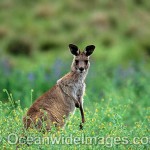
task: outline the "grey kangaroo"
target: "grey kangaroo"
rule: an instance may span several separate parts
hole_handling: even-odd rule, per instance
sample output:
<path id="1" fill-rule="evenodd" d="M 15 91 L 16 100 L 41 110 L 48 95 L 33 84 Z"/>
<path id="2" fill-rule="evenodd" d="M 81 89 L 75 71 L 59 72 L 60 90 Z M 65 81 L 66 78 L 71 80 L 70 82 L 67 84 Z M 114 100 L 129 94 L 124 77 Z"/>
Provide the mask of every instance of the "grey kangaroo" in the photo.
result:
<path id="1" fill-rule="evenodd" d="M 95 45 L 88 45 L 82 53 L 77 46 L 69 43 L 69 47 L 70 51 L 74 56 L 74 58 L 71 67 L 71 71 L 63 77 L 57 81 L 56 85 L 53 86 L 50 90 L 45 93 L 34 102 L 27 112 L 27 113 L 23 119 L 24 126 L 26 129 L 36 127 L 37 129 L 41 129 L 43 123 L 46 123 L 46 130 L 51 130 L 51 126 L 55 125 L 57 128 L 61 128 L 65 126 L 65 122 L 64 119 L 69 119 L 69 115 L 74 113 L 76 108 L 79 108 L 81 114 L 82 120 L 81 124 L 80 125 L 80 129 L 84 128 L 82 126 L 85 121 L 84 113 L 83 108 L 83 98 L 85 90 L 85 79 L 87 75 L 90 65 L 89 59 L 95 48 Z"/>

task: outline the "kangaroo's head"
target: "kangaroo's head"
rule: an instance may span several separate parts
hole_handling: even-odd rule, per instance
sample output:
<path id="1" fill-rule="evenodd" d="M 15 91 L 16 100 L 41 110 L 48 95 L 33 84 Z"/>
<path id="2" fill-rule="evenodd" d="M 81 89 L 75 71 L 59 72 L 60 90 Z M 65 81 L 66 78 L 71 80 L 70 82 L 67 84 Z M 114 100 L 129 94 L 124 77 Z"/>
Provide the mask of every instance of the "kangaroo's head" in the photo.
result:
<path id="1" fill-rule="evenodd" d="M 71 68 L 72 71 L 75 72 L 82 74 L 82 73 L 87 72 L 90 66 L 89 58 L 90 56 L 93 52 L 95 48 L 95 47 L 96 46 L 92 45 L 87 46 L 83 52 L 80 51 L 77 46 L 73 44 L 69 44 L 69 47 L 71 52 L 74 56 L 73 62 Z"/>

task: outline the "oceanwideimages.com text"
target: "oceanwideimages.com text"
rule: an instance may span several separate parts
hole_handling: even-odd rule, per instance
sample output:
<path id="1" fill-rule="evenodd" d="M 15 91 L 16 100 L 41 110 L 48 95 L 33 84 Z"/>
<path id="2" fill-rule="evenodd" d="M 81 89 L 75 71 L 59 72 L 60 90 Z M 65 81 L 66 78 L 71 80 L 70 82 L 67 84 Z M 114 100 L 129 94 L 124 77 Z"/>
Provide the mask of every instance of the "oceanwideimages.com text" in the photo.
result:
<path id="1" fill-rule="evenodd" d="M 82 134 L 80 136 L 76 137 L 71 134 L 68 136 L 63 135 L 63 134 L 59 136 L 55 136 L 53 135 L 41 137 L 24 136 L 20 136 L 15 133 L 12 133 L 8 135 L 7 138 L 0 137 L 0 142 L 3 142 L 3 140 L 9 144 L 13 145 L 16 144 L 25 144 L 32 145 L 30 144 L 43 145 L 47 144 L 52 145 L 50 144 L 54 145 L 58 144 L 67 145 L 73 144 L 78 145 L 98 145 L 104 145 L 108 147 L 112 147 L 114 145 L 126 145 L 130 144 L 135 145 L 149 145 L 150 143 L 150 137 L 132 137 L 134 138 L 126 137 L 105 137 L 95 136 L 93 137 Z"/>

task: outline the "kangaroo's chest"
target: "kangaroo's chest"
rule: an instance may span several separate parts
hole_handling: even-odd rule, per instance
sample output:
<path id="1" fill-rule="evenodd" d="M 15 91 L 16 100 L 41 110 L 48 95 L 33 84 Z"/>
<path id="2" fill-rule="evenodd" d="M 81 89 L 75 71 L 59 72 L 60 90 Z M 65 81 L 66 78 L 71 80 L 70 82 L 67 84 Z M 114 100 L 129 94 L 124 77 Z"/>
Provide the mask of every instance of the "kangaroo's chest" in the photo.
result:
<path id="1" fill-rule="evenodd" d="M 71 93 L 73 97 L 77 99 L 78 97 L 82 97 L 83 93 L 84 95 L 85 88 L 85 84 L 80 82 L 77 82 L 72 85 L 72 89 Z"/>

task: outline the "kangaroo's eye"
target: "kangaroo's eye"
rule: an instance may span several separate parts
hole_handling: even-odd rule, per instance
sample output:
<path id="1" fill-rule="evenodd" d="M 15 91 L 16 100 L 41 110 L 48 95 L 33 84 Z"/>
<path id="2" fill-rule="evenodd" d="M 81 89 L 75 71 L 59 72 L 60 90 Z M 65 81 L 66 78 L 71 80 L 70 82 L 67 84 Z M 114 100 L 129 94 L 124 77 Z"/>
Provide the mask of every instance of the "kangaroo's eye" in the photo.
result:
<path id="1" fill-rule="evenodd" d="M 78 65 L 79 61 L 80 60 L 75 60 L 76 65 Z"/>
<path id="2" fill-rule="evenodd" d="M 85 60 L 85 64 L 87 65 L 88 64 L 88 60 Z"/>

